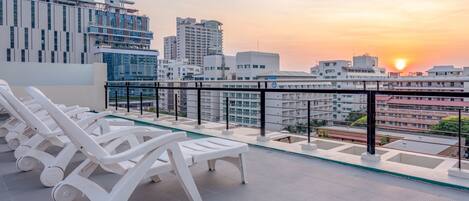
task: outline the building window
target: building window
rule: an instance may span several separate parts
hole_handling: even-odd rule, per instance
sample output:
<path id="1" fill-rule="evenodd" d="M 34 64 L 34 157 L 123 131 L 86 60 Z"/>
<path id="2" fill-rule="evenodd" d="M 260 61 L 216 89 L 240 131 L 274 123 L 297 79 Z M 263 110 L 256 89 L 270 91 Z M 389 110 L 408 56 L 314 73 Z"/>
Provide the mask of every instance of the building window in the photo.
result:
<path id="1" fill-rule="evenodd" d="M 84 50 L 82 51 L 87 52 L 87 48 L 88 50 L 87 45 L 87 34 L 83 34 L 83 41 L 84 45 L 83 43 Z"/>
<path id="2" fill-rule="evenodd" d="M 58 51 L 58 32 L 56 31 L 54 31 L 54 51 Z"/>
<path id="3" fill-rule="evenodd" d="M 78 33 L 81 33 L 82 29 L 82 24 L 81 26 L 82 18 L 82 12 L 81 8 L 78 8 Z"/>
<path id="4" fill-rule="evenodd" d="M 55 52 L 53 51 L 51 51 L 51 63 L 55 63 Z"/>
<path id="5" fill-rule="evenodd" d="M 48 26 L 48 30 L 51 30 L 52 22 L 52 15 L 51 17 L 52 13 L 52 10 L 51 3 L 48 3 L 47 6 L 47 12 Z"/>
<path id="6" fill-rule="evenodd" d="M 67 52 L 64 52 L 63 55 L 63 62 L 65 63 L 69 62 L 67 60 Z"/>
<path id="7" fill-rule="evenodd" d="M 43 61 L 42 51 L 40 49 L 38 52 L 38 62 L 40 63 L 44 62 Z"/>
<path id="8" fill-rule="evenodd" d="M 45 43 L 46 45 L 45 38 L 45 30 L 41 30 L 41 49 L 44 50 L 45 50 Z"/>
<path id="9" fill-rule="evenodd" d="M 23 50 L 25 49 L 21 50 L 21 62 L 25 62 L 26 61 L 25 50 Z"/>
<path id="10" fill-rule="evenodd" d="M 6 55 L 7 54 L 6 56 L 8 57 L 6 58 L 9 63 L 12 59 L 11 58 L 11 49 L 7 49 Z"/>
<path id="11" fill-rule="evenodd" d="M 88 10 L 88 14 L 89 22 L 93 21 L 92 20 L 92 15 L 93 17 L 92 12 L 92 10 L 90 9 Z"/>
<path id="12" fill-rule="evenodd" d="M 13 18 L 14 26 L 18 26 L 18 0 L 14 0 L 13 3 Z"/>
<path id="13" fill-rule="evenodd" d="M 30 29 L 26 28 L 24 30 L 24 43 L 25 49 L 29 49 L 29 30 Z"/>
<path id="14" fill-rule="evenodd" d="M 66 24 L 67 18 L 67 7 L 65 6 L 63 6 L 63 17 L 62 15 L 63 23 L 63 31 L 66 31 L 67 29 L 67 22 Z"/>
<path id="15" fill-rule="evenodd" d="M 0 25 L 3 25 L 3 0 L 0 0 Z"/>
<path id="16" fill-rule="evenodd" d="M 85 53 L 81 53 L 81 64 L 84 64 L 85 62 Z"/>
<path id="17" fill-rule="evenodd" d="M 14 43 L 15 39 L 15 32 L 14 27 L 10 27 L 10 48 L 15 48 L 15 41 Z"/>
<path id="18" fill-rule="evenodd" d="M 35 28 L 35 1 L 31 1 L 31 28 Z"/>
<path id="19" fill-rule="evenodd" d="M 69 52 L 70 50 L 70 34 L 68 31 L 66 34 L 66 51 Z"/>

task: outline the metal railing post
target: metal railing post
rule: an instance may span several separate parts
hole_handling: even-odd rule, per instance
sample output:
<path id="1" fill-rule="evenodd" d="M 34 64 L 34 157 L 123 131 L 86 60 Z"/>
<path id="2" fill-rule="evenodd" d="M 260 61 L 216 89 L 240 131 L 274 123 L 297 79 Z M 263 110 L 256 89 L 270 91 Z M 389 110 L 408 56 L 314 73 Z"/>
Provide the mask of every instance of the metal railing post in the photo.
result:
<path id="1" fill-rule="evenodd" d="M 159 81 L 157 84 L 155 81 L 155 108 L 156 118 L 159 118 Z"/>
<path id="2" fill-rule="evenodd" d="M 197 90 L 197 123 L 200 127 L 201 123 L 201 90 L 199 87 Z"/>
<path id="3" fill-rule="evenodd" d="M 130 93 L 129 84 L 130 86 L 129 82 L 126 82 L 126 94 L 127 110 L 128 114 L 130 111 Z"/>
<path id="4" fill-rule="evenodd" d="M 178 121 L 178 96 L 179 95 L 175 94 L 174 104 L 175 116 L 175 120 Z"/>
<path id="5" fill-rule="evenodd" d="M 372 155 L 375 155 L 375 149 L 376 129 L 376 93 L 373 91 L 369 91 L 367 94 L 367 152 Z"/>
<path id="6" fill-rule="evenodd" d="M 261 89 L 260 96 L 260 133 L 261 137 L 265 137 L 266 136 L 265 123 L 265 90 L 263 89 Z"/>
<path id="7" fill-rule="evenodd" d="M 308 144 L 312 143 L 311 142 L 311 120 L 310 116 L 311 110 L 311 102 L 312 101 L 308 100 L 307 105 L 307 126 L 308 140 Z"/>
<path id="8" fill-rule="evenodd" d="M 229 99 L 230 98 L 226 97 L 226 130 L 229 130 Z"/>
<path id="9" fill-rule="evenodd" d="M 105 89 L 105 109 L 108 109 L 108 82 L 106 82 L 104 87 Z"/>
<path id="10" fill-rule="evenodd" d="M 117 90 L 119 89 L 116 89 L 115 94 L 115 109 L 117 112 L 118 108 L 118 91 Z"/>
<path id="11" fill-rule="evenodd" d="M 366 90 L 367 89 L 366 85 L 366 81 L 362 81 L 363 83 L 363 90 Z"/>
<path id="12" fill-rule="evenodd" d="M 143 115 L 143 92 L 140 92 L 140 115 Z"/>
<path id="13" fill-rule="evenodd" d="M 462 112 L 460 108 L 458 111 L 458 168 L 461 169 L 461 158 L 462 160 L 461 154 L 461 150 L 462 152 L 461 148 L 462 144 L 461 140 L 462 126 Z"/>

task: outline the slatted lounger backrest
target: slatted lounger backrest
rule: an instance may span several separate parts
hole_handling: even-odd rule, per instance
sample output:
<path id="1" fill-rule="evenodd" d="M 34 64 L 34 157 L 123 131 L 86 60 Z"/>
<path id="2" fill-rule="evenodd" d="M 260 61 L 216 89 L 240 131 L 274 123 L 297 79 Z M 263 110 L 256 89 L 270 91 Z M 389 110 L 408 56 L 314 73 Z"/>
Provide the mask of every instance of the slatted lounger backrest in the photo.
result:
<path id="1" fill-rule="evenodd" d="M 46 96 L 38 89 L 34 87 L 27 87 L 26 90 L 44 109 L 48 111 L 49 115 L 53 118 L 64 132 L 70 139 L 75 146 L 81 151 L 89 157 L 98 159 L 105 157 L 110 154 L 94 140 L 81 128 L 72 120 L 61 110 Z"/>

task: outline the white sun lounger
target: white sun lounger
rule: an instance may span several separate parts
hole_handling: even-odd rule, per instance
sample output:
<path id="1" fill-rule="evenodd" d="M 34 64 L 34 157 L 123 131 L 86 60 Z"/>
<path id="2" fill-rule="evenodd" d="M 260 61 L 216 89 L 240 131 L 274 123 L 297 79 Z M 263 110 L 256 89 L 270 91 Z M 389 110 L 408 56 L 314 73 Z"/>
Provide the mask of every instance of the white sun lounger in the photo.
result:
<path id="1" fill-rule="evenodd" d="M 33 96 L 49 113 L 65 132 L 75 146 L 89 158 L 80 165 L 63 181 L 54 187 L 52 194 L 54 200 L 66 201 L 73 200 L 81 191 L 90 201 L 124 201 L 128 200 L 134 190 L 143 179 L 152 177 L 169 170 L 173 170 L 190 200 L 195 201 L 200 201 L 202 200 L 187 165 L 180 148 L 177 143 L 185 138 L 185 134 L 181 132 L 161 135 L 157 132 L 156 136 L 153 132 L 122 132 L 118 134 L 106 134 L 94 139 L 89 135 L 78 125 L 59 109 L 44 95 L 38 90 L 34 88 L 28 88 L 28 90 Z M 123 175 L 112 188 L 109 192 L 88 178 L 99 165 L 108 172 Z M 122 152 L 115 152 L 116 148 L 125 141 L 131 141 L 144 136 L 152 138 L 128 149 Z M 162 162 L 157 159 L 167 152 L 169 163 Z M 101 144 L 106 144 L 105 148 Z"/>
<path id="2" fill-rule="evenodd" d="M 63 181 L 56 186 L 53 191 L 53 196 L 55 200 L 68 200 L 77 195 L 79 191 L 86 195 L 90 200 L 121 200 L 114 197 L 122 186 L 129 182 L 132 182 L 132 191 L 139 181 L 144 178 L 152 178 L 155 182 L 159 181 L 158 175 L 169 172 L 174 171 L 179 175 L 187 194 L 194 199 L 196 190 L 195 186 L 191 187 L 193 182 L 189 172 L 187 175 L 190 179 L 184 177 L 185 168 L 179 170 L 176 163 L 180 160 L 184 161 L 186 166 L 191 166 L 200 163 L 207 162 L 210 170 L 215 170 L 215 164 L 217 160 L 224 160 L 229 162 L 238 167 L 241 173 L 242 182 L 247 183 L 245 155 L 248 151 L 248 145 L 246 144 L 215 138 L 208 138 L 178 142 L 176 147 L 173 145 L 166 147 L 162 150 L 156 147 L 146 146 L 144 144 L 151 144 L 152 140 L 164 139 L 168 136 L 172 136 L 178 133 L 167 135 L 153 134 L 149 133 L 121 133 L 119 135 L 105 135 L 97 137 L 94 142 L 87 142 L 93 144 L 98 144 L 109 143 L 105 146 L 95 147 L 95 149 L 105 149 L 105 155 L 118 151 L 116 149 L 120 144 L 137 136 L 146 134 L 155 138 L 137 146 L 133 146 L 130 150 L 109 157 L 120 158 L 115 160 L 108 162 L 85 150 L 85 154 L 88 154 L 89 159 L 83 163 Z M 32 96 L 38 99 L 49 111 L 61 127 L 66 131 L 68 126 L 70 131 L 74 130 L 74 136 L 70 136 L 72 142 L 83 149 L 86 148 L 79 141 L 78 135 L 84 135 L 83 131 L 77 128 L 76 124 L 65 118 L 63 112 L 59 112 L 47 98 L 37 89 L 31 87 L 27 89 Z M 99 166 L 110 172 L 124 175 L 109 193 L 97 184 L 87 177 Z M 138 174 L 137 181 L 130 181 L 129 175 L 135 174 L 136 168 L 148 169 L 143 173 Z M 157 151 L 157 161 L 149 162 L 147 161 L 153 153 L 152 150 Z M 182 151 L 180 159 L 173 158 L 178 151 Z M 139 149 L 146 149 L 136 154 L 129 153 Z M 67 135 L 72 133 L 67 131 Z"/>
<path id="3" fill-rule="evenodd" d="M 20 116 L 10 104 L 4 99 L 0 95 L 0 105 L 6 109 L 10 115 L 10 119 L 7 120 L 4 124 L 0 125 L 0 137 L 3 137 L 7 143 L 7 145 L 2 145 L 4 151 L 9 151 L 16 150 L 16 148 L 30 138 L 35 132 L 29 129 L 29 128 Z M 32 112 L 37 115 L 39 119 L 46 121 L 50 121 L 50 117 L 47 116 L 47 112 L 41 109 L 41 106 L 35 103 L 33 99 L 25 100 L 20 100 L 18 99 L 21 104 L 28 108 Z M 67 107 L 63 105 L 59 105 L 61 109 L 72 117 L 84 117 L 90 109 L 76 106 Z M 11 92 L 8 83 L 0 79 L 0 87 L 6 91 Z"/>
<path id="4" fill-rule="evenodd" d="M 65 171 L 71 160 L 77 151 L 77 149 L 70 143 L 68 138 L 63 135 L 63 131 L 59 129 L 53 119 L 47 121 L 43 121 L 33 113 L 20 101 L 11 93 L 0 87 L 0 95 L 4 97 L 13 108 L 28 127 L 31 127 L 36 134 L 19 146 L 15 151 L 15 157 L 17 157 L 17 167 L 23 171 L 29 171 L 35 168 L 39 162 L 43 164 L 44 168 L 41 173 L 40 178 L 41 183 L 46 186 L 51 187 L 63 180 Z M 87 132 L 96 136 L 104 132 L 111 132 L 107 129 L 116 130 L 123 127 L 109 127 L 103 118 L 109 114 L 107 113 L 98 113 L 100 114 L 89 115 L 85 118 L 77 121 L 78 125 L 87 130 Z M 54 155 L 47 152 L 47 149 L 52 146 L 63 147 L 58 154 Z M 97 132 L 93 132 L 101 125 L 106 125 L 106 129 L 101 129 Z M 66 114 L 69 118 L 74 115 Z M 144 129 L 142 127 L 141 130 L 151 130 L 148 128 Z"/>

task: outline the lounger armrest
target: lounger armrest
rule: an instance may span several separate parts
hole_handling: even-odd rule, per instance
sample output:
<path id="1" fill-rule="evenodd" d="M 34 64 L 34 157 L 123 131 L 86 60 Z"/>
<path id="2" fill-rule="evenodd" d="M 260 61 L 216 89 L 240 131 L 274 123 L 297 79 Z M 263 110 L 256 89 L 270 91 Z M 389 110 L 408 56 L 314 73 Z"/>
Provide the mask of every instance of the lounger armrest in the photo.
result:
<path id="1" fill-rule="evenodd" d="M 64 135 L 64 132 L 63 131 L 59 129 L 60 130 L 55 130 L 49 133 L 42 133 L 38 132 L 38 134 L 47 139 L 50 138 L 56 137 L 62 135 Z"/>
<path id="2" fill-rule="evenodd" d="M 150 140 L 136 146 L 126 151 L 116 154 L 96 159 L 106 165 L 115 164 L 120 162 L 127 161 L 146 154 L 155 150 L 161 147 L 170 143 L 175 143 L 184 139 L 186 135 L 182 132 L 177 132 L 170 135 L 163 135 L 159 137 Z"/>
<path id="3" fill-rule="evenodd" d="M 77 105 L 73 105 L 75 106 L 66 106 L 60 107 L 61 110 L 66 113 L 77 109 L 80 107 Z"/>
<path id="4" fill-rule="evenodd" d="M 116 139 L 129 136 L 154 135 L 151 137 L 158 137 L 163 134 L 169 133 L 166 130 L 165 133 L 162 132 L 165 130 L 160 130 L 162 131 L 158 133 L 161 135 L 156 136 L 157 135 L 153 133 L 157 132 L 145 127 L 129 127 L 131 128 L 126 128 L 122 129 L 112 132 L 101 135 L 95 138 L 95 140 L 99 143 L 107 143 Z"/>
<path id="5" fill-rule="evenodd" d="M 92 124 L 94 122 L 98 121 L 98 120 L 103 118 L 109 115 L 111 113 L 109 112 L 101 112 L 99 113 L 90 115 L 90 116 L 85 117 L 85 118 L 78 121 L 77 124 L 81 127 L 83 127 Z"/>
<path id="6" fill-rule="evenodd" d="M 84 112 L 88 112 L 90 111 L 89 108 L 83 107 L 79 107 L 75 109 L 70 111 L 66 112 L 68 116 L 69 115 L 71 117 L 73 117 L 79 114 L 86 113 Z"/>
<path id="7" fill-rule="evenodd" d="M 32 111 L 33 112 L 37 112 L 41 110 L 42 108 L 42 106 L 38 104 L 34 103 L 27 105 L 28 109 Z"/>

